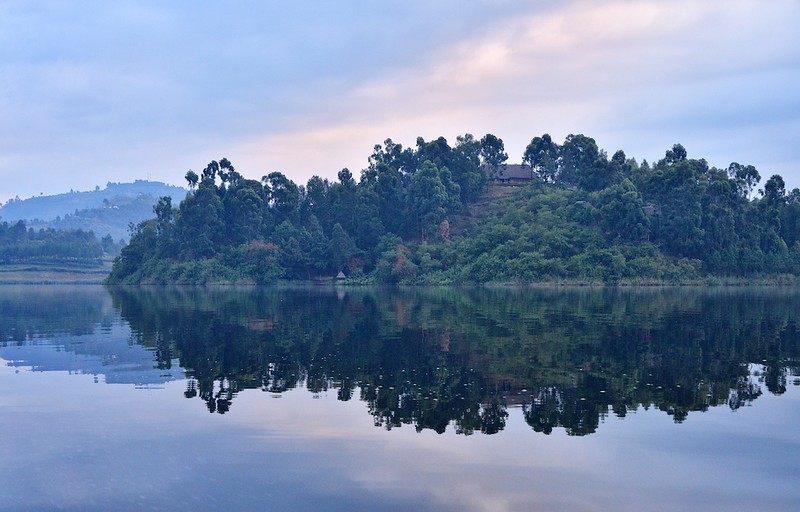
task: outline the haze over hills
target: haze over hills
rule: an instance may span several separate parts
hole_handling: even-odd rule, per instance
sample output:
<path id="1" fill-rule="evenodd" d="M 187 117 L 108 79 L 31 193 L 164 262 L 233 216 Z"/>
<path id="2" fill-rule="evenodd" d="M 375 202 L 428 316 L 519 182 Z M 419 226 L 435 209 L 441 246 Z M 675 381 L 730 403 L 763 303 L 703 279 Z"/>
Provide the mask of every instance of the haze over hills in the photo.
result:
<path id="1" fill-rule="evenodd" d="M 28 227 L 36 229 L 49 228 L 64 230 L 80 229 L 93 231 L 99 238 L 109 234 L 116 240 L 128 237 L 128 225 L 132 223 L 136 224 L 153 216 L 153 207 L 161 196 L 169 196 L 178 203 L 186 196 L 186 189 L 155 181 L 137 180 L 132 183 L 107 183 L 105 188 L 96 187 L 94 191 L 79 192 L 75 191 L 51 196 L 39 196 L 26 199 L 11 199 L 0 208 L 0 220 L 7 222 L 25 220 Z"/>

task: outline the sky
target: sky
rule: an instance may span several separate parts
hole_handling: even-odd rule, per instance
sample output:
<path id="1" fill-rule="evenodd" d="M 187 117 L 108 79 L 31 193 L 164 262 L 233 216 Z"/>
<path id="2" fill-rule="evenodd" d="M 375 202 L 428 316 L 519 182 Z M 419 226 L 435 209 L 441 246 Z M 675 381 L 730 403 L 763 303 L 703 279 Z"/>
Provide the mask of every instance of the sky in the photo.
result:
<path id="1" fill-rule="evenodd" d="M 510 163 L 519 163 L 530 139 L 548 132 L 560 144 L 568 134 L 588 134 L 610 155 L 619 149 L 638 160 L 657 161 L 675 142 L 685 145 L 689 158 L 702 158 L 722 169 L 732 162 L 755 165 L 764 180 L 779 173 L 790 190 L 800 184 L 800 0 L 692 0 L 572 0 L 525 2 L 516 0 L 294 1 L 165 2 L 145 0 L 85 1 L 0 0 L 0 201 L 103 187 L 108 183 L 146 179 L 184 186 L 187 170 L 201 171 L 209 161 L 227 157 L 245 177 L 256 179 L 277 170 L 302 185 L 314 174 L 331 179 L 345 166 L 358 177 L 374 147 L 388 138 L 406 147 L 442 136 L 454 145 L 458 135 L 491 133 L 503 139 Z"/>

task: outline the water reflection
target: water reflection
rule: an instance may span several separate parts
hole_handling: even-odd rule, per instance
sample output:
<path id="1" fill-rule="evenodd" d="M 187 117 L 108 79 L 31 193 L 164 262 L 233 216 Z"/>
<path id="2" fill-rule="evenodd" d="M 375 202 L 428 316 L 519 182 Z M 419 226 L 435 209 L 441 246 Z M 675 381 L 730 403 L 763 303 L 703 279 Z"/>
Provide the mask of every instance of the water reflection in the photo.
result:
<path id="1" fill-rule="evenodd" d="M 521 406 L 525 420 L 534 431 L 548 434 L 558 427 L 575 436 L 593 433 L 608 413 L 623 417 L 633 409 L 655 407 L 682 423 L 691 413 L 722 405 L 734 409 L 750 404 L 765 392 L 780 395 L 798 374 L 798 293 L 794 290 L 685 290 L 545 289 L 435 290 L 301 289 L 279 291 L 215 289 L 144 289 L 112 288 L 113 307 L 131 325 L 134 341 L 152 351 L 159 367 L 168 368 L 176 359 L 189 375 L 185 397 L 202 400 L 211 413 L 226 413 L 234 404 L 238 391 L 255 388 L 277 395 L 300 385 L 313 393 L 335 392 L 339 400 L 363 399 L 376 425 L 389 429 L 406 424 L 442 433 L 449 427 L 462 434 L 496 433 L 504 429 L 510 406 Z"/>
<path id="2" fill-rule="evenodd" d="M 49 339 L 65 335 L 81 336 L 93 333 L 98 326 L 108 329 L 112 324 L 113 313 L 107 291 L 99 287 L 89 286 L 1 286 L 0 291 L 0 342 L 21 344 L 27 341 L 38 339 Z"/>
<path id="3" fill-rule="evenodd" d="M 8 367 L 26 367 L 38 372 L 61 371 L 94 375 L 97 382 L 101 377 L 107 383 L 132 384 L 145 387 L 159 386 L 169 381 L 184 378 L 184 373 L 162 354 L 155 354 L 132 339 L 129 328 L 120 321 L 119 314 L 113 309 L 108 291 L 100 287 L 88 286 L 1 286 L 0 291 L 0 358 L 5 359 Z"/>

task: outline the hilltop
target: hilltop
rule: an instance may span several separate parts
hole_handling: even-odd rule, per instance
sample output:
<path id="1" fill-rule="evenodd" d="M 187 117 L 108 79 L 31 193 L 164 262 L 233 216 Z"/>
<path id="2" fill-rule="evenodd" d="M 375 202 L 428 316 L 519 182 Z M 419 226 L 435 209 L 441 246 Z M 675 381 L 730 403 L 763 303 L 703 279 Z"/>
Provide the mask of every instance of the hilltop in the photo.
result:
<path id="1" fill-rule="evenodd" d="M 211 162 L 198 177 L 193 171 L 185 175 L 191 191 L 176 208 L 166 199 L 155 206 L 156 217 L 140 224 L 114 264 L 108 283 L 275 283 L 279 280 L 330 279 L 343 273 L 351 282 L 405 284 L 514 283 L 671 283 L 744 281 L 793 282 L 800 273 L 800 189 L 787 192 L 782 177 L 773 174 L 756 193 L 762 177 L 754 167 L 733 162 L 725 168 L 712 167 L 705 159 L 690 159 L 684 146 L 676 144 L 651 166 L 616 151 L 611 158 L 586 135 L 569 135 L 560 146 L 546 134 L 531 140 L 519 165 L 508 164 L 502 141 L 489 133 L 479 140 L 467 134 L 451 147 L 443 137 L 427 142 L 420 137 L 415 148 L 404 148 L 388 139 L 376 148 L 358 182 L 348 169 L 341 170 L 335 183 L 313 176 L 304 188 L 276 171 L 257 181 L 242 177 L 227 159 Z"/>
<path id="2" fill-rule="evenodd" d="M 0 220 L 8 222 L 25 221 L 28 226 L 37 230 L 41 229 L 74 230 L 93 231 L 99 238 L 110 234 L 114 240 L 127 239 L 129 223 L 136 224 L 153 216 L 153 207 L 162 196 L 170 196 L 177 202 L 182 200 L 188 192 L 184 188 L 153 181 L 137 180 L 132 183 L 107 183 L 105 188 L 96 187 L 94 191 L 77 192 L 73 191 L 57 195 L 32 197 L 27 199 L 11 199 L 0 208 Z"/>

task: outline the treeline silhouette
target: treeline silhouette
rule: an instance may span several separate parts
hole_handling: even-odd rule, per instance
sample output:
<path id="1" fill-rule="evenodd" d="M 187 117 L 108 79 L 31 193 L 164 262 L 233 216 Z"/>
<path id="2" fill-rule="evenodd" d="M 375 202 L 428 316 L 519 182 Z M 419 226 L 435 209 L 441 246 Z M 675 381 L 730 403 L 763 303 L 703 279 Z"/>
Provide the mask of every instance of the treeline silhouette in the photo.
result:
<path id="1" fill-rule="evenodd" d="M 199 175 L 190 170 L 185 177 L 192 191 L 176 208 L 166 196 L 154 207 L 156 218 L 139 224 L 114 266 L 109 283 L 189 283 L 230 282 L 268 284 L 283 280 L 306 280 L 343 274 L 355 281 L 410 284 L 556 281 L 625 282 L 681 282 L 718 277 L 747 278 L 797 274 L 800 267 L 800 190 L 786 191 L 783 178 L 774 174 L 757 190 L 761 177 L 755 167 L 734 162 L 720 170 L 703 159 L 690 159 L 684 146 L 676 144 L 652 165 L 616 152 L 609 158 L 590 136 L 570 134 L 560 146 L 546 134 L 533 139 L 512 173 L 502 140 L 489 134 L 478 140 L 468 133 L 452 146 L 442 137 L 430 142 L 419 137 L 414 148 L 405 148 L 389 139 L 376 146 L 358 180 L 345 168 L 334 182 L 315 176 L 303 187 L 276 171 L 256 180 L 244 178 L 227 159 L 210 162 Z M 515 184 L 518 193 L 504 199 L 491 192 Z"/>

